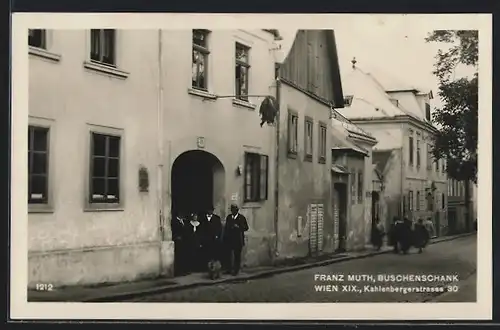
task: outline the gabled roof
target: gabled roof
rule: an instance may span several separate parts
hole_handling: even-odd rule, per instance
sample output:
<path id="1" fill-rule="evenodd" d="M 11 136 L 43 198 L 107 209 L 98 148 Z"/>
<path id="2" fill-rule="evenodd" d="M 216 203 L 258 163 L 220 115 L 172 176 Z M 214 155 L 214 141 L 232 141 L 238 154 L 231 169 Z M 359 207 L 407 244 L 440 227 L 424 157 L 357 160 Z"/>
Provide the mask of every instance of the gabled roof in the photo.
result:
<path id="1" fill-rule="evenodd" d="M 389 160 L 392 154 L 392 150 L 376 151 L 375 149 L 372 154 L 372 162 L 375 166 L 375 169 L 381 174 L 385 173 L 386 167 Z"/>
<path id="2" fill-rule="evenodd" d="M 409 116 L 416 120 L 421 121 L 421 119 L 414 115 L 400 104 L 397 106 L 391 101 L 391 97 L 387 91 L 387 88 L 376 78 L 370 73 L 365 72 L 358 67 L 354 67 L 343 79 L 343 83 L 344 95 L 353 95 L 351 106 L 338 110 L 341 114 L 350 119 L 373 118 L 382 118 L 402 116 Z M 419 92 L 412 86 L 408 86 L 400 85 L 396 88 L 407 88 Z"/>
<path id="3" fill-rule="evenodd" d="M 301 29 L 295 31 L 293 39 L 292 38 L 282 37 L 282 40 L 276 42 L 280 48 L 275 54 L 275 61 L 281 65 L 280 72 L 280 77 L 284 80 L 282 68 L 287 66 L 290 62 L 292 66 L 300 65 L 305 65 L 304 62 L 297 64 L 294 63 L 293 54 L 294 47 L 304 47 L 297 39 L 299 33 L 309 32 L 320 33 L 324 37 L 328 61 L 327 59 L 328 68 L 322 68 L 322 70 L 328 69 L 329 76 L 332 80 L 333 91 L 332 89 L 333 99 L 331 100 L 321 100 L 325 103 L 332 103 L 335 108 L 344 108 L 344 99 L 340 71 L 336 41 L 334 31 L 326 29 L 308 30 Z M 315 96 L 322 98 L 319 94 Z M 305 50 L 301 52 L 303 53 L 308 51 Z"/>
<path id="4" fill-rule="evenodd" d="M 335 129 L 335 127 L 332 131 L 331 142 L 332 140 L 332 151 L 353 151 L 361 154 L 365 156 L 369 155 L 369 152 L 365 149 L 354 142 L 349 136 L 348 132 L 344 129 Z"/>

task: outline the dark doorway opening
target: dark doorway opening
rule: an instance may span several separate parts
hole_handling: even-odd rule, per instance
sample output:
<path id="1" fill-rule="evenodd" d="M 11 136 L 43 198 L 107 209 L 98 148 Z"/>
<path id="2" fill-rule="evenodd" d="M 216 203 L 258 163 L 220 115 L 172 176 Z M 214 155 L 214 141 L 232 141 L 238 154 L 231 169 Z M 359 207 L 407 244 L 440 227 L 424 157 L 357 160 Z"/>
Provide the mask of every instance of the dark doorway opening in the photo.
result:
<path id="1" fill-rule="evenodd" d="M 335 183 L 334 185 L 335 195 L 337 200 L 336 205 L 338 209 L 339 226 L 338 227 L 339 233 L 338 239 L 339 239 L 338 243 L 337 252 L 346 252 L 347 226 L 347 185 L 344 183 Z"/>
<path id="2" fill-rule="evenodd" d="M 222 217 L 221 211 L 225 208 L 224 189 L 225 185 L 224 178 L 224 169 L 222 163 L 213 154 L 200 150 L 195 150 L 182 153 L 173 163 L 171 174 L 171 204 L 172 218 L 175 222 L 176 234 L 174 250 L 174 272 L 178 275 L 206 270 L 205 255 L 202 244 L 204 233 L 200 226 L 202 217 L 209 209 L 214 208 L 215 213 Z M 176 216 L 182 216 L 186 222 L 177 221 Z M 198 215 L 198 219 L 189 217 L 190 213 Z M 172 230 L 174 230 L 174 222 L 172 222 Z"/>
<path id="3" fill-rule="evenodd" d="M 458 230 L 457 229 L 457 212 L 455 208 L 449 208 L 448 211 L 448 218 L 449 234 L 457 234 Z"/>
<path id="4" fill-rule="evenodd" d="M 223 179 L 223 167 L 220 161 L 213 155 L 207 152 L 199 150 L 184 152 L 173 163 L 171 175 L 171 188 L 172 214 L 184 213 L 183 214 L 195 213 L 199 214 L 204 212 L 211 207 L 216 207 L 223 193 L 223 183 L 219 182 Z"/>

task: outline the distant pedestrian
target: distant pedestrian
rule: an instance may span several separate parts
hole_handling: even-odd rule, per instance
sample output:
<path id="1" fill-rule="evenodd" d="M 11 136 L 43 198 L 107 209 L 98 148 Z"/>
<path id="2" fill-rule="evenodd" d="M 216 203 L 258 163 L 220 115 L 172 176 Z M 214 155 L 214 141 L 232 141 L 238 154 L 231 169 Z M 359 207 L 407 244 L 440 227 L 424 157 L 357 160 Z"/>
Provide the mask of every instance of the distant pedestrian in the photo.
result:
<path id="1" fill-rule="evenodd" d="M 173 216 L 171 222 L 172 237 L 174 242 L 174 275 L 176 276 L 185 275 L 188 270 L 187 263 L 189 259 L 189 249 L 187 237 L 188 232 L 188 221 L 183 213 L 178 213 Z"/>
<path id="2" fill-rule="evenodd" d="M 403 223 L 401 224 L 399 236 L 399 242 L 401 249 L 401 250 L 404 254 L 408 253 L 412 245 L 413 241 L 412 223 L 409 219 L 408 217 L 404 217 Z"/>
<path id="3" fill-rule="evenodd" d="M 239 213 L 239 209 L 236 204 L 232 204 L 230 208 L 231 212 L 226 218 L 223 234 L 224 247 L 227 257 L 226 259 L 227 271 L 233 275 L 237 275 L 239 273 L 241 265 L 241 255 L 243 247 L 245 243 L 245 232 L 249 229 L 247 221 L 243 215 Z"/>
<path id="4" fill-rule="evenodd" d="M 378 216 L 375 220 L 375 222 L 374 226 L 372 230 L 372 244 L 376 249 L 378 251 L 380 250 L 383 244 L 383 238 L 385 235 L 385 229 Z"/>
<path id="5" fill-rule="evenodd" d="M 395 253 L 399 253 L 399 245 L 401 233 L 401 229 L 402 223 L 399 219 L 398 217 L 394 217 L 389 232 L 389 245 L 393 246 L 393 252 Z"/>
<path id="6" fill-rule="evenodd" d="M 426 247 L 429 241 L 430 236 L 428 231 L 424 224 L 422 219 L 418 219 L 418 221 L 416 225 L 415 226 L 414 232 L 415 242 L 415 246 L 419 251 L 419 253 L 422 253 L 424 248 Z"/>

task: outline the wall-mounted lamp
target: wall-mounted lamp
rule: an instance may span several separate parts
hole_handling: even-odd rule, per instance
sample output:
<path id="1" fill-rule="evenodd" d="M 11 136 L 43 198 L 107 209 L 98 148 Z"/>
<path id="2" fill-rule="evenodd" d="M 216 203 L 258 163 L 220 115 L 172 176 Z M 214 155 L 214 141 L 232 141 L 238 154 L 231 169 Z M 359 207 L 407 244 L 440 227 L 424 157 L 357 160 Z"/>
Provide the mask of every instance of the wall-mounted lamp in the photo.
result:
<path id="1" fill-rule="evenodd" d="M 243 167 L 242 165 L 238 165 L 236 169 L 236 173 L 239 177 L 240 176 L 243 174 Z"/>

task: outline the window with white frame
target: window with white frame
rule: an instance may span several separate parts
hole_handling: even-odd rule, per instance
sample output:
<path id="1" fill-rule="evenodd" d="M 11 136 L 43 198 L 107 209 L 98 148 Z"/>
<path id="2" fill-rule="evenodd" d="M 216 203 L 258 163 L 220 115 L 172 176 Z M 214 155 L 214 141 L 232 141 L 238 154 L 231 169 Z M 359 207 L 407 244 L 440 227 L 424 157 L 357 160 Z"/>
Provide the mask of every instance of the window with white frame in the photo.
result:
<path id="1" fill-rule="evenodd" d="M 120 136 L 91 132 L 91 155 L 89 200 L 90 204 L 116 204 L 120 203 L 120 158 L 121 138 Z"/>
<path id="2" fill-rule="evenodd" d="M 295 155 L 297 154 L 298 144 L 298 116 L 297 112 L 289 111 L 288 116 L 288 151 L 289 155 Z"/>
<path id="3" fill-rule="evenodd" d="M 318 151 L 319 157 L 318 162 L 324 164 L 326 163 L 327 149 L 327 127 L 325 123 L 320 122 L 319 125 L 319 132 Z"/>
<path id="4" fill-rule="evenodd" d="M 305 142 L 304 140 L 305 146 L 305 159 L 309 161 L 311 161 L 313 156 L 313 122 L 312 118 L 306 117 L 304 121 L 304 134 Z"/>
<path id="5" fill-rule="evenodd" d="M 362 203 L 363 201 L 363 194 L 364 190 L 363 185 L 364 184 L 363 177 L 363 172 L 360 170 L 359 169 L 358 176 L 357 185 L 358 185 L 357 189 L 358 197 L 358 203 Z"/>
<path id="6" fill-rule="evenodd" d="M 91 40 L 91 44 L 90 57 L 91 61 L 100 63 L 105 65 L 116 66 L 116 30 L 112 29 L 92 29 L 90 38 Z"/>
<path id="7" fill-rule="evenodd" d="M 192 33 L 192 88 L 207 91 L 208 89 L 208 58 L 210 53 L 209 48 L 208 42 L 209 30 L 195 29 Z"/>
<path id="8" fill-rule="evenodd" d="M 250 69 L 249 58 L 249 52 L 250 48 L 240 43 L 236 43 L 235 50 L 235 90 L 236 98 L 240 100 L 248 101 L 249 85 L 249 73 Z"/>
<path id="9" fill-rule="evenodd" d="M 28 204 L 48 204 L 49 166 L 49 128 L 45 127 L 35 126 L 30 125 L 28 128 Z"/>
<path id="10" fill-rule="evenodd" d="M 255 153 L 246 152 L 245 155 L 244 197 L 245 202 L 255 202 L 267 200 L 268 196 L 268 156 Z"/>

